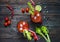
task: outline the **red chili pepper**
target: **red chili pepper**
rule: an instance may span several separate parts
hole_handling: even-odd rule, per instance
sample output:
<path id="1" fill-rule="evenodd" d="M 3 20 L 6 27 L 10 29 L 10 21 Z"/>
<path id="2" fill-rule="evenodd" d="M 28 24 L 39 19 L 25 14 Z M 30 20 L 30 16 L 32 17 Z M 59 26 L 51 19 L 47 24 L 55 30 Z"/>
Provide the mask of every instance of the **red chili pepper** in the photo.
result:
<path id="1" fill-rule="evenodd" d="M 12 6 L 11 6 L 7 4 L 7 8 L 11 11 L 13 11 L 13 10 Z"/>
<path id="2" fill-rule="evenodd" d="M 32 0 L 30 0 L 33 6 L 34 5 L 35 5 L 34 1 Z"/>
<path id="3" fill-rule="evenodd" d="M 11 11 L 12 16 L 11 17 L 15 16 L 14 15 L 14 11 L 12 7 L 13 6 L 11 6 L 7 4 L 7 8 Z"/>
<path id="4" fill-rule="evenodd" d="M 12 13 L 11 17 L 13 18 L 14 15 L 14 11 L 11 11 L 11 15 Z"/>
<path id="5" fill-rule="evenodd" d="M 31 30 L 29 30 L 34 38 L 34 40 L 38 40 L 38 38 L 35 32 Z"/>

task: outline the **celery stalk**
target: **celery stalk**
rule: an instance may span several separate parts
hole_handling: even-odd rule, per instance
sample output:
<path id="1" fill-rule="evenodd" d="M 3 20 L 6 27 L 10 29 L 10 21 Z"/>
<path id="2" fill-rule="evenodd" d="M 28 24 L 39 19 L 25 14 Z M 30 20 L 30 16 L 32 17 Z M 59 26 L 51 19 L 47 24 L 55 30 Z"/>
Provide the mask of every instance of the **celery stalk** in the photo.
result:
<path id="1" fill-rule="evenodd" d="M 26 36 L 28 40 L 31 40 L 32 38 L 30 34 L 31 33 L 26 30 L 24 30 L 23 34 L 25 38 Z"/>
<path id="2" fill-rule="evenodd" d="M 27 3 L 31 10 L 34 11 L 34 7 L 32 6 L 30 2 Z"/>
<path id="3" fill-rule="evenodd" d="M 30 10 L 29 9 L 29 13 L 33 15 L 34 13 Z"/>

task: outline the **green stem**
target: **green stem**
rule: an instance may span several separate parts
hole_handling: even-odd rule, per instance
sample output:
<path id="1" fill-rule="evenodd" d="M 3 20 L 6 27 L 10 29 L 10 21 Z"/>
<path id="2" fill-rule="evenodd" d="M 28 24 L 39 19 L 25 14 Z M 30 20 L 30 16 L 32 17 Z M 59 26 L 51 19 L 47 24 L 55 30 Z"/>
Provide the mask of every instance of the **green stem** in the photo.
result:
<path id="1" fill-rule="evenodd" d="M 48 38 L 47 42 L 51 42 L 49 35 L 47 33 L 47 38 Z"/>
<path id="2" fill-rule="evenodd" d="M 47 42 L 47 38 L 43 35 L 45 34 L 41 33 L 40 34 Z"/>
<path id="3" fill-rule="evenodd" d="M 24 30 L 23 34 L 25 38 L 26 36 L 28 40 L 31 40 L 32 39 L 30 34 L 31 33 L 26 30 Z"/>
<path id="4" fill-rule="evenodd" d="M 32 6 L 30 2 L 27 3 L 31 10 L 34 11 L 34 7 Z"/>
<path id="5" fill-rule="evenodd" d="M 32 16 L 34 13 L 30 10 L 29 11 L 29 12 Z"/>

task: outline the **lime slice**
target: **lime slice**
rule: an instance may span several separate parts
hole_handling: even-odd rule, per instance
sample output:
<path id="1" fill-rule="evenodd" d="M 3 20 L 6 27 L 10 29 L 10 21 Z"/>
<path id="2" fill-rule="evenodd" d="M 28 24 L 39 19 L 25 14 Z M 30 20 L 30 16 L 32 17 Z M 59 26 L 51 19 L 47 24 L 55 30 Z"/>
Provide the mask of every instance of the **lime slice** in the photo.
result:
<path id="1" fill-rule="evenodd" d="M 35 8 L 35 10 L 40 11 L 42 10 L 42 7 L 40 5 L 36 5 Z"/>

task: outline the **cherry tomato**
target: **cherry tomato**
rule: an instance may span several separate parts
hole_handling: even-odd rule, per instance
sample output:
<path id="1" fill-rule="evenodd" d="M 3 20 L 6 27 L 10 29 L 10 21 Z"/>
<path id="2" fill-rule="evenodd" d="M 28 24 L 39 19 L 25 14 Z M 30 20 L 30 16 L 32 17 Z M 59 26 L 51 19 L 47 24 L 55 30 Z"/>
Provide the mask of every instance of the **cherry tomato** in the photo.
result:
<path id="1" fill-rule="evenodd" d="M 22 13 L 25 13 L 25 9 L 23 7 L 21 10 Z"/>
<path id="2" fill-rule="evenodd" d="M 5 21 L 8 21 L 10 19 L 7 17 L 5 17 Z"/>
<path id="3" fill-rule="evenodd" d="M 29 12 L 29 8 L 26 8 L 26 12 L 28 13 Z"/>
<path id="4" fill-rule="evenodd" d="M 8 26 L 8 23 L 6 22 L 5 21 L 4 26 Z"/>
<path id="5" fill-rule="evenodd" d="M 23 21 L 20 21 L 17 25 L 17 27 L 19 32 L 23 32 L 25 29 L 28 30 L 29 26 L 27 22 Z"/>
<path id="6" fill-rule="evenodd" d="M 36 23 L 42 22 L 42 18 L 40 13 L 38 11 L 34 11 L 34 15 L 31 15 L 31 20 Z"/>
<path id="7" fill-rule="evenodd" d="M 11 20 L 9 20 L 7 22 L 9 26 L 11 24 Z"/>

